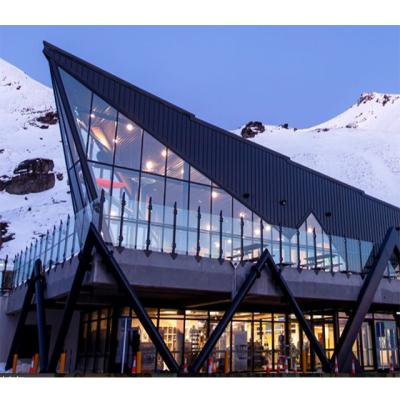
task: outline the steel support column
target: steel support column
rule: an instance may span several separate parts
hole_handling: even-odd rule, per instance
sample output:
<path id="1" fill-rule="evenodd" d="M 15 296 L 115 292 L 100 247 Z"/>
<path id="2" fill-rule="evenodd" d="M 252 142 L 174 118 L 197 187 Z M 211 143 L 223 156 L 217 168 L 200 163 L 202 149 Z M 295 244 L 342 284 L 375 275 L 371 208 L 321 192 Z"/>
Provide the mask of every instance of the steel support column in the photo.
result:
<path id="1" fill-rule="evenodd" d="M 352 347 L 361 327 L 363 321 L 373 302 L 374 296 L 382 278 L 390 258 L 394 252 L 399 253 L 400 245 L 400 232 L 394 228 L 390 228 L 387 233 L 372 267 L 364 281 L 359 293 L 355 307 L 348 320 L 339 341 L 332 358 L 331 365 L 335 357 L 337 357 L 340 370 L 344 372 L 349 372 L 351 368 Z"/>
<path id="2" fill-rule="evenodd" d="M 171 372 L 179 372 L 179 366 L 171 353 L 165 343 L 159 332 L 148 315 L 139 298 L 115 259 L 112 253 L 105 244 L 101 236 L 92 223 L 89 229 L 89 234 L 94 236 L 94 245 L 97 251 L 102 257 L 104 262 L 107 266 L 109 271 L 112 275 L 118 286 L 122 290 L 129 301 L 129 304 L 136 314 L 139 320 L 166 364 L 168 368 Z"/>
<path id="3" fill-rule="evenodd" d="M 38 337 L 39 357 L 39 362 L 40 372 L 45 372 L 47 367 L 48 359 L 48 345 L 46 339 L 46 319 L 44 303 L 44 287 L 43 289 L 44 280 L 42 274 L 42 263 L 40 259 L 39 259 L 34 262 L 34 267 L 35 295 L 36 310 L 37 326 Z"/>
<path id="4" fill-rule="evenodd" d="M 301 327 L 308 339 L 312 348 L 319 359 L 321 363 L 324 372 L 330 372 L 330 364 L 319 342 L 315 337 L 310 325 L 304 316 L 302 311 L 299 306 L 293 294 L 282 275 L 281 271 L 275 263 L 275 262 L 270 254 L 267 260 L 268 267 L 271 272 L 272 276 L 275 280 L 283 293 L 298 321 Z"/>
<path id="5" fill-rule="evenodd" d="M 257 278 L 259 278 L 267 260 L 270 256 L 269 252 L 266 248 L 258 260 L 252 267 L 244 282 L 237 293 L 220 321 L 215 328 L 204 346 L 190 368 L 192 373 L 197 373 L 203 364 L 207 359 L 213 348 L 231 320 L 234 314 L 255 282 Z"/>
<path id="6" fill-rule="evenodd" d="M 5 367 L 5 370 L 9 370 L 12 366 L 13 356 L 17 351 L 21 341 L 23 330 L 29 310 L 31 306 L 35 288 L 33 276 L 27 281 L 27 289 L 21 310 L 12 342 L 10 348 Z"/>
<path id="7" fill-rule="evenodd" d="M 83 250 L 79 255 L 79 261 L 69 294 L 64 308 L 63 314 L 56 338 L 51 358 L 47 367 L 47 372 L 55 373 L 56 371 L 59 359 L 62 352 L 66 336 L 67 335 L 72 318 L 74 309 L 82 284 L 84 276 L 90 265 L 92 252 L 94 243 L 93 236 L 89 230 Z"/>

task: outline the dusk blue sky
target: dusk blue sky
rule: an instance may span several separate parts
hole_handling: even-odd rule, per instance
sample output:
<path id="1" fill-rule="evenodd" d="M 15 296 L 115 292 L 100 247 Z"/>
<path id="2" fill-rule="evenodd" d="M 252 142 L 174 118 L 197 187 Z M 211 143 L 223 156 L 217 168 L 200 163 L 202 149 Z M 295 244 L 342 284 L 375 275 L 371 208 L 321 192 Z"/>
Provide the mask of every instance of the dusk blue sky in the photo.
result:
<path id="1" fill-rule="evenodd" d="M 400 93 L 400 27 L 312 27 L 206 26 L 176 26 L 156 27 L 150 26 L 38 27 L 15 27 L 0 27 L 0 56 L 22 69 L 36 79 L 50 86 L 48 66 L 42 52 L 42 41 L 46 40 L 114 74 L 195 114 L 202 119 L 228 129 L 233 129 L 251 120 L 258 120 L 271 124 L 289 123 L 291 127 L 306 127 L 323 121 L 340 113 L 356 101 L 361 92 L 370 91 Z"/>

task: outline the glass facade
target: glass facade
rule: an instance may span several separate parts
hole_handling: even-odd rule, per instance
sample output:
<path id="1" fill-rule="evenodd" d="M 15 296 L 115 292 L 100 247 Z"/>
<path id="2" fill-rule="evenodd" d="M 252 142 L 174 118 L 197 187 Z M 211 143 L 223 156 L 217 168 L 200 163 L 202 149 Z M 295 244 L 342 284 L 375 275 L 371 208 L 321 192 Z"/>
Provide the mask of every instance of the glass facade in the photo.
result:
<path id="1" fill-rule="evenodd" d="M 213 373 L 233 373 L 254 372 L 265 373 L 268 364 L 270 371 L 283 370 L 286 358 L 289 370 L 296 369 L 300 372 L 320 371 L 321 367 L 320 361 L 311 348 L 309 342 L 293 314 L 281 313 L 237 312 L 218 341 L 212 352 Z M 98 311 L 82 313 L 78 352 L 77 369 L 86 372 L 112 371 L 130 373 L 134 353 L 140 351 L 142 360 L 142 374 L 167 371 L 165 364 L 132 310 L 127 308 L 117 310 L 103 309 Z M 222 311 L 162 309 L 147 309 L 149 315 L 180 367 L 186 358 L 189 365 L 194 361 L 223 315 Z M 399 368 L 398 331 L 393 315 L 387 314 L 369 314 L 365 320 L 353 348 L 354 354 L 364 369 L 389 369 L 391 361 L 395 369 Z M 347 321 L 347 316 L 344 312 L 326 314 L 306 314 L 307 318 L 326 355 L 330 358 Z M 207 365 L 203 365 L 201 372 L 207 372 Z"/>
<path id="2" fill-rule="evenodd" d="M 316 218 L 311 213 L 298 229 L 273 225 L 262 219 L 152 136 L 96 95 L 91 93 L 72 77 L 60 69 L 60 75 L 64 85 L 71 110 L 81 137 L 81 144 L 98 191 L 104 190 L 107 196 L 104 212 L 110 240 L 113 244 L 131 248 L 226 259 L 239 261 L 254 260 L 267 247 L 277 263 L 282 266 L 337 272 L 361 272 L 372 252 L 372 243 L 329 235 L 324 231 Z M 71 169 L 70 179 L 73 186 L 79 188 L 81 205 L 87 200 L 84 181 L 72 140 L 68 140 Z M 124 215 L 121 219 L 123 194 L 125 198 Z M 71 133 L 66 132 L 65 137 L 71 137 Z"/>

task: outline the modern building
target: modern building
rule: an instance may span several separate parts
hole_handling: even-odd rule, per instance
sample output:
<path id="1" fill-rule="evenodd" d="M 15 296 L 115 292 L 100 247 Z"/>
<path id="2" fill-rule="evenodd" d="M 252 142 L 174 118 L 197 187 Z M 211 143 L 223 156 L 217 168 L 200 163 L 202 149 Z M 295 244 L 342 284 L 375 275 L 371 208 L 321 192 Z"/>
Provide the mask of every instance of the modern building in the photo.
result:
<path id="1" fill-rule="evenodd" d="M 165 371 L 181 374 L 187 368 L 190 372 L 231 373 L 276 371 L 285 367 L 304 373 L 321 370 L 332 373 L 336 360 L 340 371 L 349 372 L 352 362 L 358 372 L 399 370 L 400 328 L 400 209 L 369 196 L 362 191 L 293 162 L 289 158 L 200 120 L 190 113 L 126 82 L 46 42 L 43 51 L 49 63 L 75 215 L 16 257 L 12 271 L 3 273 L 4 294 L 0 299 L 0 361 L 11 369 L 14 355 L 29 361 L 34 353 L 39 353 L 40 371 L 54 372 L 58 368 L 71 373 L 130 373 L 134 359 L 142 373 Z"/>

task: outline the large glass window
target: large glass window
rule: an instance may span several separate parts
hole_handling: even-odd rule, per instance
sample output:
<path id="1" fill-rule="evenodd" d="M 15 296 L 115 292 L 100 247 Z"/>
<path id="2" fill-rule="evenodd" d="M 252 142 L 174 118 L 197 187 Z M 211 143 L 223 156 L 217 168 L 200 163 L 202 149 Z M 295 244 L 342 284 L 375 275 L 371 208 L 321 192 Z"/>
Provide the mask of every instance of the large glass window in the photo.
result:
<path id="1" fill-rule="evenodd" d="M 232 371 L 242 371 L 251 370 L 252 350 L 252 313 L 236 313 L 232 325 Z"/>
<path id="2" fill-rule="evenodd" d="M 207 340 L 208 336 L 208 319 L 207 314 L 201 313 L 197 313 L 200 315 L 196 315 L 196 312 L 188 312 L 186 317 L 185 326 L 185 332 L 184 353 L 187 358 L 189 366 L 193 362 L 203 347 Z"/>
<path id="3" fill-rule="evenodd" d="M 142 141 L 142 130 L 138 126 L 121 114 L 119 114 L 118 118 L 116 143 L 115 160 L 115 165 L 123 166 L 127 168 L 140 169 L 140 161 Z"/>
<path id="4" fill-rule="evenodd" d="M 113 193 L 110 213 L 112 222 L 111 226 L 114 239 L 117 242 L 120 228 L 120 217 L 123 198 L 123 194 L 125 193 L 125 202 L 123 228 L 123 246 L 131 248 L 135 247 L 136 231 L 136 223 L 138 208 L 139 172 L 119 168 L 114 168 L 113 183 Z"/>
<path id="5" fill-rule="evenodd" d="M 140 186 L 139 220 L 143 222 L 138 226 L 137 246 L 140 248 L 146 248 L 147 240 L 150 240 L 149 248 L 156 251 L 160 251 L 162 248 L 162 237 L 163 231 L 162 226 L 164 211 L 164 178 L 156 175 L 142 173 L 141 175 Z M 150 198 L 152 199 L 151 207 L 151 217 L 150 232 L 149 230 L 148 222 Z"/>
<path id="6" fill-rule="evenodd" d="M 103 188 L 107 195 L 104 209 L 105 219 L 109 221 L 112 242 L 116 244 L 121 237 L 119 229 L 123 192 L 126 197 L 122 235 L 123 245 L 140 249 L 149 248 L 158 251 L 170 252 L 174 249 L 176 253 L 237 260 L 250 260 L 259 256 L 262 249 L 267 247 L 278 265 L 312 269 L 361 272 L 372 251 L 372 243 L 327 235 L 314 215 L 310 214 L 299 229 L 268 224 L 241 203 L 229 195 L 203 174 L 138 126 L 61 69 L 61 77 L 83 146 L 87 154 L 94 181 L 99 191 Z M 78 208 L 87 201 L 86 187 L 77 152 L 59 95 L 56 89 L 56 101 L 60 113 L 62 133 L 72 190 L 79 194 L 74 194 L 74 201 Z M 399 276 L 399 263 L 390 261 L 386 274 L 392 277 Z M 151 225 L 147 223 L 150 196 L 152 200 Z M 176 232 L 173 227 L 175 201 L 177 205 Z M 198 219 L 200 209 L 200 232 L 197 231 Z M 220 235 L 222 213 L 222 238 Z"/>
<path id="7" fill-rule="evenodd" d="M 167 155 L 167 151 L 166 147 L 159 142 L 146 132 L 145 131 L 143 138 L 142 170 L 144 171 L 153 173 L 161 175 L 165 174 L 166 159 Z"/>
<path id="8" fill-rule="evenodd" d="M 184 180 L 188 180 L 189 176 L 189 165 L 168 148 L 167 169 L 167 176 L 175 178 Z"/>
<path id="9" fill-rule="evenodd" d="M 360 243 L 360 241 L 352 239 L 347 239 L 346 241 L 347 247 L 348 267 L 349 271 L 360 273 L 362 268 L 361 265 Z"/>
<path id="10" fill-rule="evenodd" d="M 90 131 L 88 146 L 88 158 L 91 160 L 111 164 L 113 163 L 116 128 L 116 122 L 117 114 L 116 110 L 97 96 L 93 95 L 93 102 L 91 114 Z"/>
<path id="11" fill-rule="evenodd" d="M 197 170 L 193 167 L 191 167 L 190 170 L 190 181 L 192 182 L 199 183 L 207 185 L 211 185 L 211 181 Z"/>
<path id="12" fill-rule="evenodd" d="M 397 349 L 397 341 L 396 326 L 395 321 L 390 321 L 376 320 L 375 323 L 376 343 L 378 363 L 378 368 L 389 368 L 391 362 L 395 368 L 398 366 Z"/>
<path id="13" fill-rule="evenodd" d="M 75 119 L 76 127 L 85 151 L 86 148 L 89 126 L 89 122 L 91 105 L 92 96 L 92 92 L 70 75 L 60 68 L 59 71 L 72 113 Z"/>
<path id="14" fill-rule="evenodd" d="M 184 322 L 183 320 L 184 314 L 180 313 L 175 310 L 160 310 L 159 331 L 165 343 L 171 352 L 178 364 L 181 365 L 182 361 L 183 341 L 184 335 L 183 330 Z M 157 362 L 157 366 L 159 370 L 166 370 L 167 368 L 162 358 L 159 355 Z"/>
<path id="15" fill-rule="evenodd" d="M 193 228 L 197 228 L 198 208 L 200 208 L 201 219 L 200 222 L 200 228 L 209 231 L 210 229 L 210 216 L 211 194 L 211 187 L 191 183 L 190 185 L 189 222 L 189 226 Z"/>
<path id="16" fill-rule="evenodd" d="M 222 233 L 232 234 L 232 197 L 222 190 L 216 188 L 212 188 L 211 194 L 212 204 L 212 229 L 215 233 L 220 231 L 220 217 L 222 212 Z"/>

